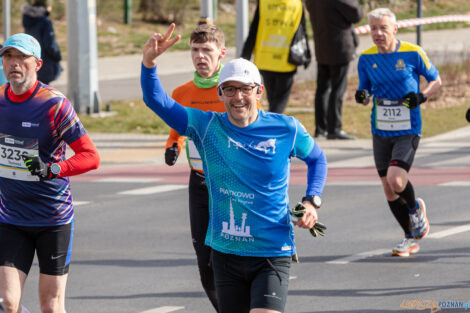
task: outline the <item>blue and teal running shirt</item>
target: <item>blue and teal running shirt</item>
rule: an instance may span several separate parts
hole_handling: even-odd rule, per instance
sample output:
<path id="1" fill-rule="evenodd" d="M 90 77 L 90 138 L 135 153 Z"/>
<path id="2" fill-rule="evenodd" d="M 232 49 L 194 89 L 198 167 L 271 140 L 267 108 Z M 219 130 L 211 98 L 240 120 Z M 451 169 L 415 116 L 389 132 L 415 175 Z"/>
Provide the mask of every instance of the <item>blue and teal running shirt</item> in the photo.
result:
<path id="1" fill-rule="evenodd" d="M 0 87 L 0 223 L 4 223 L 22 226 L 46 226 L 63 225 L 72 222 L 74 214 L 69 178 L 64 177 L 47 180 L 39 180 L 37 176 L 31 176 L 20 156 L 25 153 L 39 156 L 47 164 L 65 160 L 66 143 L 71 143 L 82 137 L 86 132 L 71 104 L 64 95 L 54 88 L 43 84 L 39 82 L 31 96 L 23 102 L 14 102 L 9 99 L 7 89 L 10 84 L 5 84 Z"/>
<path id="2" fill-rule="evenodd" d="M 288 187 L 290 171 L 290 157 L 295 156 L 306 158 L 312 149 L 315 142 L 295 118 L 259 111 L 258 120 L 246 127 L 240 128 L 230 123 L 226 113 L 205 112 L 188 108 L 188 126 L 185 135 L 192 138 L 202 157 L 210 196 L 210 216 L 206 239 L 206 244 L 220 252 L 248 256 L 290 256 L 295 252 L 293 229 L 288 212 Z"/>
<path id="3" fill-rule="evenodd" d="M 419 93 L 419 80 L 422 75 L 428 82 L 436 80 L 440 73 L 430 61 L 421 47 L 400 40 L 397 50 L 393 53 L 383 54 L 379 52 L 376 45 L 362 52 L 358 62 L 359 90 L 366 89 L 374 97 L 371 118 L 371 128 L 373 134 L 390 137 L 408 134 L 421 134 L 421 118 L 420 107 L 410 110 L 401 104 L 400 99 L 410 92 Z"/>
<path id="4" fill-rule="evenodd" d="M 321 195 L 326 177 L 326 158 L 313 139 L 297 119 L 284 115 L 260 111 L 257 120 L 247 127 L 239 128 L 230 122 L 227 113 L 206 112 L 196 109 L 183 107 L 170 98 L 162 88 L 155 68 L 147 68 L 142 65 L 141 84 L 145 103 L 167 123 L 180 134 L 191 138 L 198 150 L 202 160 L 209 194 L 209 224 L 205 243 L 220 252 L 244 256 L 266 257 L 283 256 L 291 256 L 295 254 L 295 246 L 293 226 L 290 220 L 288 190 L 291 162 L 291 157 L 297 157 L 306 161 L 308 165 L 308 184 L 307 193 Z"/>

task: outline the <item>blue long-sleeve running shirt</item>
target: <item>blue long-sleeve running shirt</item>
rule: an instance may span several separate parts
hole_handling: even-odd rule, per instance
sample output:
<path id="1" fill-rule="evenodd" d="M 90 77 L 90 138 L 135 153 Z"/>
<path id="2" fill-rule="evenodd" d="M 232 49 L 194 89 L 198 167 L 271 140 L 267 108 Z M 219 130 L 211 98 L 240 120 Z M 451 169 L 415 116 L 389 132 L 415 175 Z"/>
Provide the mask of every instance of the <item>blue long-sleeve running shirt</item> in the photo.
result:
<path id="1" fill-rule="evenodd" d="M 288 188 L 290 173 L 291 157 L 295 156 L 304 160 L 308 166 L 308 181 L 307 194 L 321 195 L 326 180 L 327 166 L 325 155 L 298 120 L 284 115 L 260 111 L 256 121 L 243 129 L 230 123 L 227 113 L 206 112 L 196 109 L 182 107 L 165 93 L 161 85 L 155 68 L 147 68 L 142 65 L 141 84 L 145 103 L 170 126 L 180 134 L 192 138 L 201 156 L 209 193 L 209 224 L 205 243 L 220 252 L 244 256 L 270 257 L 279 256 L 290 256 L 296 253 L 293 228 L 289 214 Z"/>

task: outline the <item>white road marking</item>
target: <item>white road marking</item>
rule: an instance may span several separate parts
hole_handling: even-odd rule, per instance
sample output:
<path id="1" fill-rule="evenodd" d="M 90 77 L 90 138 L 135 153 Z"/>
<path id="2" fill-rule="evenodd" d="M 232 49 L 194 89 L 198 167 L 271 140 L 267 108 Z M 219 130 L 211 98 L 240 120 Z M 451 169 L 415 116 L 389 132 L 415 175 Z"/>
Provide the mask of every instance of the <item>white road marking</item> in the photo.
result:
<path id="1" fill-rule="evenodd" d="M 453 181 L 445 183 L 444 183 L 437 185 L 440 186 L 448 186 L 463 187 L 470 186 L 470 181 Z"/>
<path id="2" fill-rule="evenodd" d="M 373 156 L 364 156 L 360 157 L 352 158 L 334 162 L 328 163 L 328 168 L 359 168 L 363 167 L 372 166 L 374 165 L 374 161 Z"/>
<path id="3" fill-rule="evenodd" d="M 167 306 L 163 306 L 165 307 L 154 308 L 156 309 L 147 310 L 140 313 L 166 313 L 173 312 L 181 310 L 182 310 L 186 307 L 179 307 Z"/>
<path id="4" fill-rule="evenodd" d="M 163 185 L 155 186 L 144 188 L 137 189 L 124 191 L 118 193 L 118 194 L 127 195 L 146 195 L 165 192 L 182 189 L 186 189 L 188 185 L 186 185 L 167 184 L 169 185 Z"/>
<path id="5" fill-rule="evenodd" d="M 390 254 L 391 249 L 380 249 L 376 250 L 365 252 L 338 259 L 326 262 L 326 263 L 331 264 L 348 264 L 348 263 L 360 260 L 379 255 Z M 464 225 L 433 233 L 429 234 L 426 238 L 431 238 L 438 239 L 457 234 L 465 232 L 470 231 L 470 224 L 466 224 L 468 225 Z"/>
<path id="6" fill-rule="evenodd" d="M 73 205 L 76 206 L 85 205 L 91 203 L 88 201 L 73 201 Z"/>
<path id="7" fill-rule="evenodd" d="M 111 178 L 106 178 L 94 180 L 94 182 L 108 182 L 115 183 L 113 182 L 120 183 L 146 183 L 157 182 L 163 180 L 160 178 L 147 178 L 129 177 L 109 177 Z"/>
<path id="8" fill-rule="evenodd" d="M 376 179 L 378 180 L 372 181 L 345 181 L 327 182 L 328 187 L 329 186 L 377 186 L 382 185 L 380 180 Z"/>
<path id="9" fill-rule="evenodd" d="M 328 264 L 348 264 L 348 263 L 375 256 L 380 255 L 387 253 L 391 254 L 391 250 L 389 249 L 377 249 L 379 250 L 367 251 L 369 252 L 364 252 L 350 256 L 334 260 L 326 262 Z"/>
<path id="10" fill-rule="evenodd" d="M 454 165 L 454 166 L 464 164 L 468 164 L 470 157 L 468 156 L 464 156 L 462 157 L 458 157 L 451 159 L 433 162 L 426 164 L 427 167 L 433 167 L 431 168 L 438 167 L 448 167 Z"/>
<path id="11" fill-rule="evenodd" d="M 427 237 L 427 238 L 431 238 L 438 239 L 457 234 L 464 232 L 470 231 L 470 224 L 466 224 L 468 225 L 464 225 L 437 232 L 430 233 Z"/>

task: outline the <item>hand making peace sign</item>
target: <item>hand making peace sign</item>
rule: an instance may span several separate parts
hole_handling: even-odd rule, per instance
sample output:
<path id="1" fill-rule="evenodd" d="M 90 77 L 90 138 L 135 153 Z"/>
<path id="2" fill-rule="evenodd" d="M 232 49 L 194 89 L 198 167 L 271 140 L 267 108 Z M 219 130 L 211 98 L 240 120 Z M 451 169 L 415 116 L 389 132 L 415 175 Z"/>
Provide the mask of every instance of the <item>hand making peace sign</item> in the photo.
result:
<path id="1" fill-rule="evenodd" d="M 149 68 L 153 68 L 156 64 L 156 58 L 176 43 L 181 39 L 181 35 L 178 35 L 170 39 L 175 28 L 175 24 L 171 23 L 164 37 L 159 33 L 154 33 L 148 40 L 145 44 L 143 48 L 143 63 L 145 67 Z"/>

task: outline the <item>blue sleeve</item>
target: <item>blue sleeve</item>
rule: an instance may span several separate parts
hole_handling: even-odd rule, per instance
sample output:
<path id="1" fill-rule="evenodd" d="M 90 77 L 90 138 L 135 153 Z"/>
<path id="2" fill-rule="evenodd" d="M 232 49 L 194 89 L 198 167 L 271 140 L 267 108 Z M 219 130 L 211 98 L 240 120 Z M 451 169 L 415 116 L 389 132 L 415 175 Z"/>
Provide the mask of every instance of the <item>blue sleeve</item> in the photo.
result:
<path id="1" fill-rule="evenodd" d="M 422 48 L 418 48 L 418 66 L 417 70 L 419 74 L 425 77 L 425 78 L 428 82 L 433 81 L 437 79 L 439 75 L 439 72 L 435 66 L 431 63 L 428 57 Z"/>
<path id="2" fill-rule="evenodd" d="M 159 116 L 167 124 L 174 129 L 180 134 L 184 134 L 188 124 L 188 114 L 184 107 L 182 106 L 167 95 L 162 86 L 157 73 L 157 67 L 152 68 L 148 68 L 141 64 L 141 86 L 143 93 L 143 99 L 147 106 Z"/>
<path id="3" fill-rule="evenodd" d="M 302 159 L 308 156 L 312 149 L 315 144 L 315 142 L 306 129 L 295 117 L 291 117 L 291 121 L 293 121 L 292 127 L 294 127 L 295 131 L 295 137 L 292 155 Z"/>
<path id="4" fill-rule="evenodd" d="M 305 158 L 300 158 L 308 165 L 307 180 L 307 186 L 306 195 L 314 195 L 321 196 L 323 191 L 326 180 L 327 174 L 327 160 L 325 155 L 322 149 L 316 144 L 315 144 L 312 150 L 309 155 Z"/>
<path id="5" fill-rule="evenodd" d="M 296 137 L 294 147 L 294 155 L 305 162 L 308 166 L 307 181 L 307 190 L 306 195 L 316 195 L 321 196 L 325 184 L 327 173 L 327 162 L 326 157 L 322 150 L 313 139 L 302 124 L 298 120 L 294 118 L 296 125 Z"/>
<path id="6" fill-rule="evenodd" d="M 359 57 L 358 65 L 358 69 L 359 83 L 358 90 L 368 90 L 370 94 L 371 92 L 371 83 L 369 78 L 367 74 L 364 62 L 364 56 Z"/>

